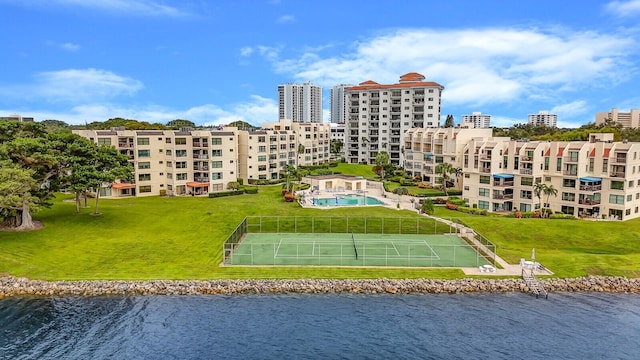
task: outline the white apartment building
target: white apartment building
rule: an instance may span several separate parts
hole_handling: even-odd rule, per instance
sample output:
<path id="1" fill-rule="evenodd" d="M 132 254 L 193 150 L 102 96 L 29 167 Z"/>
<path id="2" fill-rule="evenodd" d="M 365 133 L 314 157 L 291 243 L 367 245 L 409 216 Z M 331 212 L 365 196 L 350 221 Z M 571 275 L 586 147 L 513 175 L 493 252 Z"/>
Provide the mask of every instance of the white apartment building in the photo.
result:
<path id="1" fill-rule="evenodd" d="M 631 109 L 630 112 L 620 112 L 614 108 L 609 112 L 600 112 L 596 113 L 595 122 L 596 125 L 600 125 L 604 124 L 608 120 L 620 125 L 624 128 L 640 128 L 640 110 L 636 109 Z"/>
<path id="2" fill-rule="evenodd" d="M 528 114 L 528 123 L 532 125 L 543 125 L 549 127 L 557 127 L 557 114 L 551 114 L 547 111 L 539 111 L 538 114 Z"/>
<path id="3" fill-rule="evenodd" d="M 322 112 L 322 88 L 309 82 L 301 84 L 288 83 L 278 86 L 279 115 L 279 119 L 290 119 L 294 122 L 313 123 L 323 123 Z"/>
<path id="4" fill-rule="evenodd" d="M 462 124 L 460 124 L 461 127 L 474 128 L 490 128 L 491 115 L 482 114 L 481 112 L 474 112 L 470 115 L 462 115 Z"/>
<path id="5" fill-rule="evenodd" d="M 354 85 L 340 84 L 332 87 L 330 97 L 331 114 L 330 121 L 332 123 L 337 123 L 342 124 L 346 122 L 347 116 L 347 104 L 345 98 L 345 88 L 351 87 Z"/>
<path id="6" fill-rule="evenodd" d="M 192 130 L 187 128 L 179 131 L 161 130 L 127 130 L 115 128 L 111 130 L 73 130 L 74 133 L 89 139 L 99 145 L 104 144 L 114 146 L 124 155 L 128 157 L 134 168 L 134 180 L 130 183 L 118 182 L 112 186 L 101 189 L 101 195 L 107 197 L 173 195 L 200 195 L 210 192 L 226 190 L 229 182 L 237 182 L 238 170 L 238 130 L 234 128 L 226 128 L 222 130 Z"/>
<path id="7" fill-rule="evenodd" d="M 640 217 L 640 143 L 613 142 L 613 134 L 591 134 L 588 141 L 555 142 L 541 141 L 519 141 L 506 138 L 471 139 L 461 152 L 463 175 L 463 198 L 470 204 L 489 211 L 534 211 L 540 208 L 540 202 L 554 211 L 574 216 L 626 220 Z M 533 190 L 536 183 L 551 185 L 558 191 L 557 196 L 537 198 Z"/>
<path id="8" fill-rule="evenodd" d="M 423 75 L 416 73 L 408 73 L 400 77 L 399 83 L 395 84 L 382 85 L 370 80 L 356 86 L 345 88 L 345 99 L 348 105 L 348 114 L 345 147 L 345 157 L 347 162 L 373 164 L 378 151 L 385 151 L 389 153 L 391 163 L 397 165 L 403 165 L 403 135 L 408 129 L 417 128 L 439 127 L 440 117 L 441 94 L 444 87 L 436 82 L 426 82 Z"/>
<path id="9" fill-rule="evenodd" d="M 414 128 L 408 130 L 404 135 L 404 167 L 412 176 L 421 178 L 422 182 L 436 185 L 438 176 L 435 172 L 435 167 L 441 163 L 448 163 L 457 168 L 462 167 L 462 158 L 460 155 L 467 143 L 473 139 L 478 140 L 487 139 L 492 136 L 492 129 L 454 128 Z M 462 179 L 452 179 L 456 182 Z"/>
<path id="10" fill-rule="evenodd" d="M 11 115 L 0 117 L 0 121 L 9 121 L 28 122 L 33 122 L 35 118 L 31 117 L 23 117 L 22 115 L 16 114 L 11 114 Z"/>

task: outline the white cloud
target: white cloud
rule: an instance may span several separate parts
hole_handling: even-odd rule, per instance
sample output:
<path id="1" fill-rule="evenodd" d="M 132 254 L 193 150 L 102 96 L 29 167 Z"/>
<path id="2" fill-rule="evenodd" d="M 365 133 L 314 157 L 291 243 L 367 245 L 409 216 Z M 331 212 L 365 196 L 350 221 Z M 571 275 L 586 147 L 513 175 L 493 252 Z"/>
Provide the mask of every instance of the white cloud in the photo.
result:
<path id="1" fill-rule="evenodd" d="M 65 50 L 72 51 L 77 51 L 80 47 L 80 45 L 72 43 L 62 43 L 64 44 L 60 44 L 60 47 Z"/>
<path id="2" fill-rule="evenodd" d="M 285 23 L 292 23 L 296 21 L 296 19 L 294 15 L 290 15 L 284 15 L 279 17 L 276 21 L 276 23 L 282 24 Z"/>
<path id="3" fill-rule="evenodd" d="M 627 1 L 612 1 L 606 4 L 605 9 L 609 12 L 616 16 L 621 17 L 631 17 L 640 15 L 640 0 L 631 0 Z"/>
<path id="4" fill-rule="evenodd" d="M 240 49 L 240 54 L 242 57 L 246 57 L 250 56 L 253 52 L 253 48 L 248 46 Z"/>
<path id="5" fill-rule="evenodd" d="M 308 49 L 296 56 L 282 59 L 279 51 L 270 58 L 276 72 L 286 74 L 300 81 L 309 80 L 325 87 L 341 83 L 357 83 L 370 79 L 382 83 L 395 83 L 402 74 L 414 71 L 424 74 L 428 81 L 435 81 L 445 86 L 444 95 L 448 103 L 474 105 L 492 103 L 502 103 L 529 98 L 542 99 L 554 99 L 564 93 L 589 87 L 610 85 L 621 82 L 630 71 L 627 59 L 635 46 L 634 38 L 593 32 L 571 32 L 561 28 L 543 29 L 490 28 L 453 30 L 415 29 L 400 30 L 379 34 L 372 38 L 355 43 L 352 51 L 336 56 L 325 57 Z"/>
<path id="6" fill-rule="evenodd" d="M 246 102 L 232 104 L 227 109 L 210 103 L 180 110 L 156 105 L 141 107 L 120 105 L 112 103 L 91 103 L 80 105 L 57 111 L 49 111 L 33 109 L 0 109 L 0 114 L 9 114 L 18 113 L 24 116 L 32 116 L 38 121 L 53 119 L 61 120 L 71 124 L 82 124 L 97 121 L 105 121 L 110 118 L 119 117 L 154 123 L 164 123 L 176 119 L 188 119 L 199 125 L 223 125 L 238 120 L 242 120 L 258 126 L 264 122 L 275 122 L 278 118 L 278 108 L 275 100 L 254 95 Z"/>
<path id="7" fill-rule="evenodd" d="M 165 4 L 166 1 L 148 0 L 3 0 L 1 1 L 14 3 L 26 6 L 38 6 L 55 7 L 64 6 L 79 7 L 103 11 L 130 16 L 160 16 L 179 17 L 188 16 L 189 13 L 178 8 Z"/>
<path id="8" fill-rule="evenodd" d="M 10 98 L 15 98 L 39 100 L 44 100 L 50 102 L 63 102 L 76 103 L 96 101 L 100 101 L 121 95 L 132 95 L 144 86 L 140 81 L 119 75 L 109 71 L 90 68 L 88 69 L 69 69 L 65 70 L 39 73 L 34 76 L 34 81 L 30 84 L 18 86 L 10 86 L 0 87 L 0 95 Z"/>

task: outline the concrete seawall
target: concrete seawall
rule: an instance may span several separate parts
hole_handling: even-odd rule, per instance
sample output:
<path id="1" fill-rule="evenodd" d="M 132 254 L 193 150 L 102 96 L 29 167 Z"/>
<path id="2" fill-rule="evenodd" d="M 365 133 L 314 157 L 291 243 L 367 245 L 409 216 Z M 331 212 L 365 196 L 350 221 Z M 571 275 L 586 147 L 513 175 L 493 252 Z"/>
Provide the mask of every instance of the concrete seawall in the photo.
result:
<path id="1" fill-rule="evenodd" d="M 359 280 L 324 280 L 306 279 L 284 280 L 169 280 L 135 281 L 43 281 L 8 276 L 0 278 L 0 299 L 8 297 L 21 296 L 49 297 L 68 296 L 149 295 L 199 295 L 220 294 L 224 295 L 243 294 L 288 294 L 292 293 L 309 294 L 329 293 L 370 294 L 388 293 L 395 294 L 448 294 L 481 292 L 490 293 L 525 292 L 530 291 L 523 280 L 515 278 L 509 279 L 467 279 L 447 280 L 425 279 L 381 279 Z M 640 278 L 634 278 L 589 276 L 589 277 L 562 279 L 546 279 L 542 280 L 546 289 L 550 292 L 595 292 L 640 293 Z"/>

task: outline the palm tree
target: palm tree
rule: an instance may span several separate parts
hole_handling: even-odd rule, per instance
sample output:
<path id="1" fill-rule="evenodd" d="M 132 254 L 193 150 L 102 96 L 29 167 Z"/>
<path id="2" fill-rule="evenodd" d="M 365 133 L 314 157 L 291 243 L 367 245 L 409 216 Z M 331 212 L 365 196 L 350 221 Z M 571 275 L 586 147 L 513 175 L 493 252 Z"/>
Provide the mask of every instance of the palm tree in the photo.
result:
<path id="1" fill-rule="evenodd" d="M 545 192 L 546 186 L 547 188 L 546 184 L 542 183 L 536 183 L 533 188 L 533 192 L 535 196 L 539 199 L 539 207 L 541 210 L 542 206 L 542 196 Z"/>
<path id="2" fill-rule="evenodd" d="M 555 197 L 557 197 L 558 191 L 553 185 L 545 185 L 544 193 L 546 196 L 546 202 L 548 205 L 550 196 L 552 195 Z"/>
<path id="3" fill-rule="evenodd" d="M 455 168 L 455 172 L 453 173 L 456 179 L 458 190 L 462 190 L 462 184 L 460 180 L 463 174 L 463 171 L 461 167 L 457 167 L 459 168 Z"/>
<path id="4" fill-rule="evenodd" d="M 385 151 L 381 151 L 376 154 L 375 161 L 376 167 L 375 165 L 375 170 L 377 170 L 378 174 L 381 178 L 383 181 L 385 176 L 384 171 L 385 167 L 389 164 L 389 158 L 390 160 L 389 154 Z"/>
<path id="5" fill-rule="evenodd" d="M 447 187 L 447 183 L 451 177 L 451 173 L 452 174 L 456 173 L 457 169 L 452 165 L 448 163 L 441 163 L 437 165 L 435 169 L 435 173 L 440 175 L 442 182 L 443 189 L 445 197 L 446 196 L 448 196 Z"/>

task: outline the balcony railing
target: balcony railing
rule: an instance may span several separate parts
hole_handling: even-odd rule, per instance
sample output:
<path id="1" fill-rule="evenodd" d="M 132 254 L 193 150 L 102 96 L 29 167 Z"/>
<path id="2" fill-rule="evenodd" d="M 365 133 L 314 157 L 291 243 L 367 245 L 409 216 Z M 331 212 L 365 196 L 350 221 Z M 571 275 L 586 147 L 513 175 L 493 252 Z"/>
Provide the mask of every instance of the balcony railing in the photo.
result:
<path id="1" fill-rule="evenodd" d="M 483 173 L 491 173 L 491 168 L 480 168 L 480 172 Z"/>
<path id="2" fill-rule="evenodd" d="M 564 170 L 563 173 L 563 175 L 573 176 L 577 176 L 577 170 Z"/>
<path id="3" fill-rule="evenodd" d="M 533 161 L 532 157 L 526 156 L 521 156 L 520 159 L 521 162 L 529 162 Z"/>
<path id="4" fill-rule="evenodd" d="M 602 189 L 602 185 L 580 185 L 580 190 L 583 191 L 601 191 Z"/>
<path id="5" fill-rule="evenodd" d="M 584 199 L 579 199 L 579 204 L 584 205 L 591 206 L 600 205 L 601 201 L 602 200 Z"/>
<path id="6" fill-rule="evenodd" d="M 568 156 L 570 157 L 563 157 L 563 162 L 568 163 L 574 163 L 578 162 L 578 158 L 576 157 L 572 157 Z"/>
<path id="7" fill-rule="evenodd" d="M 613 159 L 613 163 L 619 163 L 626 164 L 626 162 L 627 158 L 625 157 L 615 157 L 617 158 Z"/>
<path id="8" fill-rule="evenodd" d="M 206 154 L 193 154 L 193 158 L 196 159 L 209 159 L 209 156 Z"/>
<path id="9" fill-rule="evenodd" d="M 134 146 L 134 144 L 132 143 L 118 143 L 118 147 L 121 148 L 133 148 Z"/>
<path id="10" fill-rule="evenodd" d="M 497 182 L 494 183 L 494 186 L 499 187 L 513 187 L 514 185 L 514 181 L 505 181 L 501 183 Z"/>
<path id="11" fill-rule="evenodd" d="M 530 169 L 522 168 L 524 169 L 520 169 L 520 174 L 531 175 L 532 173 L 532 169 Z"/>
<path id="12" fill-rule="evenodd" d="M 513 194 L 494 194 L 493 197 L 495 199 L 513 199 Z"/>
<path id="13" fill-rule="evenodd" d="M 207 177 L 194 177 L 194 181 L 199 182 L 209 182 L 209 178 Z"/>
<path id="14" fill-rule="evenodd" d="M 625 172 L 611 172 L 610 175 L 612 177 L 620 177 L 624 178 L 625 176 Z"/>
<path id="15" fill-rule="evenodd" d="M 492 155 L 482 155 L 481 157 L 480 155 L 480 160 L 486 161 L 490 161 L 492 157 L 490 156 Z"/>

